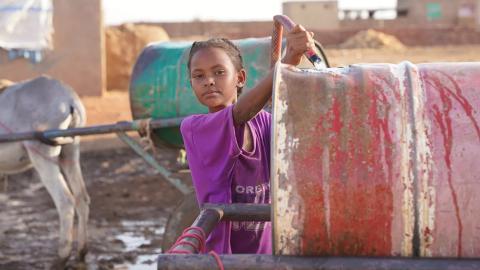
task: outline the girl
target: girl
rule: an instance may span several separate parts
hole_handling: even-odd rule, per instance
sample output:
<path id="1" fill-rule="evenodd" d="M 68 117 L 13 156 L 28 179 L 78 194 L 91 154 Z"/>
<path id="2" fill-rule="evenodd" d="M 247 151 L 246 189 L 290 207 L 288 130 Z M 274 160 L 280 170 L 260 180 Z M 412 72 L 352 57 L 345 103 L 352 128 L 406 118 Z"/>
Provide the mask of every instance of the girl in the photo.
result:
<path id="1" fill-rule="evenodd" d="M 191 85 L 199 102 L 209 108 L 209 114 L 188 116 L 181 124 L 181 130 L 185 145 L 197 198 L 200 205 L 207 203 L 256 203 L 265 204 L 270 203 L 269 191 L 270 167 L 270 131 L 271 115 L 261 109 L 270 99 L 272 90 L 273 70 L 256 86 L 238 99 L 246 80 L 246 74 L 239 49 L 228 39 L 211 39 L 207 41 L 194 42 L 190 51 L 188 63 Z M 271 253 L 271 222 L 221 222 L 212 232 L 206 243 L 207 251 L 212 250 L 218 253 Z M 298 24 L 287 36 L 287 50 L 282 62 L 293 65 L 298 65 L 303 54 L 306 50 L 315 48 L 311 33 L 307 32 Z"/>

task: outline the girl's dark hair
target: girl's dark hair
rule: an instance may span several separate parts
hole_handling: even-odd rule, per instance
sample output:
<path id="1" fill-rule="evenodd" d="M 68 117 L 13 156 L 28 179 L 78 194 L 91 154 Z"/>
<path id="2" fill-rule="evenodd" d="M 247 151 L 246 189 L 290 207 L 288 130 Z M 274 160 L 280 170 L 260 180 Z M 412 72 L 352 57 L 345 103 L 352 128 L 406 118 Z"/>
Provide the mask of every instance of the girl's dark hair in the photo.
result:
<path id="1" fill-rule="evenodd" d="M 195 53 L 202 49 L 207 48 L 219 48 L 224 50 L 229 57 L 233 64 L 236 70 L 239 71 L 244 68 L 243 65 L 243 59 L 240 51 L 238 47 L 234 43 L 229 40 L 225 38 L 214 38 L 204 41 L 197 41 L 193 43 L 190 50 L 189 55 L 187 66 L 188 66 L 189 73 L 191 72 L 190 67 L 191 69 L 191 60 Z M 237 96 L 241 94 L 243 87 L 237 87 Z"/>

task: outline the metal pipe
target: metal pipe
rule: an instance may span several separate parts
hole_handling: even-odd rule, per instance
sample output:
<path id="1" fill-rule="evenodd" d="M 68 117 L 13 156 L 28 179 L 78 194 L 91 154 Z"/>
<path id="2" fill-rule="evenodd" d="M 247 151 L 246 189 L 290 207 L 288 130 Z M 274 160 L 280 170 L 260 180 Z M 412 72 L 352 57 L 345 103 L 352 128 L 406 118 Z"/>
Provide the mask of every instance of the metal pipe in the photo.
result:
<path id="1" fill-rule="evenodd" d="M 223 217 L 222 220 L 239 221 L 271 221 L 271 208 L 269 204 L 213 204 L 207 203 L 203 205 L 203 209 L 217 209 L 223 213 Z"/>
<path id="2" fill-rule="evenodd" d="M 173 177 L 171 173 L 165 168 L 158 163 L 153 156 L 143 149 L 141 145 L 140 145 L 133 139 L 124 132 L 116 132 L 117 136 L 150 165 L 157 170 L 158 173 L 166 180 L 176 188 L 184 195 L 188 194 L 193 191 L 189 186 L 185 185 L 180 179 Z"/>
<path id="3" fill-rule="evenodd" d="M 266 204 L 212 204 L 208 203 L 203 205 L 203 207 L 198 217 L 193 223 L 191 227 L 200 227 L 205 234 L 206 239 L 207 238 L 216 225 L 222 220 L 239 221 L 270 221 L 270 205 Z M 182 244 L 175 247 L 172 251 L 179 250 L 187 250 L 193 253 L 199 251 L 187 244 L 182 246 Z M 192 244 L 196 247 L 200 247 L 200 242 L 195 237 L 186 237 L 182 240 Z M 186 234 L 195 233 L 195 229 L 185 231 Z"/>
<path id="4" fill-rule="evenodd" d="M 209 235 L 222 218 L 223 214 L 219 209 L 208 208 L 206 209 L 202 209 L 198 217 L 193 223 L 191 227 L 198 227 L 202 229 L 206 237 Z M 200 245 L 200 241 L 193 237 L 186 237 L 182 240 L 192 244 L 193 246 L 186 244 L 181 244 L 175 247 L 172 251 L 179 250 L 187 250 L 193 253 L 196 253 L 200 250 L 196 249 L 192 246 L 199 247 Z M 193 229 L 185 232 L 186 234 L 190 233 L 194 234 L 197 231 Z"/>
<path id="5" fill-rule="evenodd" d="M 142 125 L 147 120 L 135 120 L 131 122 L 127 121 L 119 122 L 115 124 L 99 125 L 79 128 L 59 129 L 54 129 L 42 131 L 34 131 L 15 133 L 0 134 L 0 143 L 28 140 L 36 140 L 39 136 L 48 139 L 59 137 L 67 137 L 91 135 L 112 133 L 117 132 L 137 131 L 141 129 Z M 180 118 L 175 118 L 151 120 L 149 123 L 151 129 L 168 127 L 179 126 L 184 117 L 178 117 Z"/>
<path id="6" fill-rule="evenodd" d="M 236 270 L 250 270 L 254 269 L 263 270 L 310 270 L 314 269 L 329 270 L 418 270 L 445 270 L 449 269 L 462 270 L 476 270 L 480 269 L 480 259 L 434 259 L 430 258 L 420 259 L 398 258 L 377 258 L 355 257 L 312 257 L 290 256 L 256 255 L 257 254 L 238 254 L 234 255 L 219 255 L 220 259 L 225 269 Z M 219 269 L 216 261 L 213 256 L 196 254 L 190 255 L 175 255 L 161 254 L 157 260 L 157 269 L 162 269 L 174 270 L 178 269 L 201 270 Z"/>

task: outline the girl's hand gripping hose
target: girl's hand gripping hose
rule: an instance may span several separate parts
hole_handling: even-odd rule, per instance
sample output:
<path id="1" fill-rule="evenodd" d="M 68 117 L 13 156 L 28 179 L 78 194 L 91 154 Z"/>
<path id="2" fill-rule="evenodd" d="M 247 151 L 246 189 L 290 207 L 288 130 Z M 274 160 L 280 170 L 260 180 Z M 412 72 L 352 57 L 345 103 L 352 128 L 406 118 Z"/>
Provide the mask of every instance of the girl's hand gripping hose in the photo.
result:
<path id="1" fill-rule="evenodd" d="M 282 41 L 283 28 L 290 32 L 295 27 L 295 23 L 291 19 L 284 15 L 275 15 L 274 18 L 274 29 L 272 35 L 272 46 L 271 65 L 272 67 L 279 58 L 280 58 Z M 309 49 L 304 53 L 307 58 L 313 65 L 317 69 L 322 69 L 325 65 L 322 60 L 322 58 L 317 55 L 313 49 Z"/>

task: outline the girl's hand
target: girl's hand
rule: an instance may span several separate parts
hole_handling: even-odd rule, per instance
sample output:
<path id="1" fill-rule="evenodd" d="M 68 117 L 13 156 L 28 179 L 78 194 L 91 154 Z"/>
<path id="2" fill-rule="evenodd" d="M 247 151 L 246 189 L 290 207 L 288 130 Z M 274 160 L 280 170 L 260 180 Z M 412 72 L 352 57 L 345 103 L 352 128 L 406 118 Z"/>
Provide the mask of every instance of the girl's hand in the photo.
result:
<path id="1" fill-rule="evenodd" d="M 315 48 L 315 44 L 313 38 L 313 32 L 307 32 L 305 28 L 301 25 L 297 24 L 290 32 L 286 34 L 287 45 L 285 57 L 282 60 L 283 63 L 290 64 L 295 66 L 299 64 L 304 53 L 308 50 Z"/>
<path id="2" fill-rule="evenodd" d="M 240 97 L 233 107 L 233 117 L 236 126 L 243 124 L 254 117 L 259 112 L 260 112 L 265 105 L 270 100 L 272 92 L 273 73 L 273 69 L 270 70 L 266 77 L 263 79 L 249 91 L 241 95 Z M 300 25 L 296 25 L 290 32 L 286 34 L 287 43 L 287 47 L 285 56 L 282 60 L 283 63 L 294 65 L 299 65 L 302 56 L 307 50 L 315 48 L 313 37 L 313 33 L 306 31 L 304 27 Z"/>

